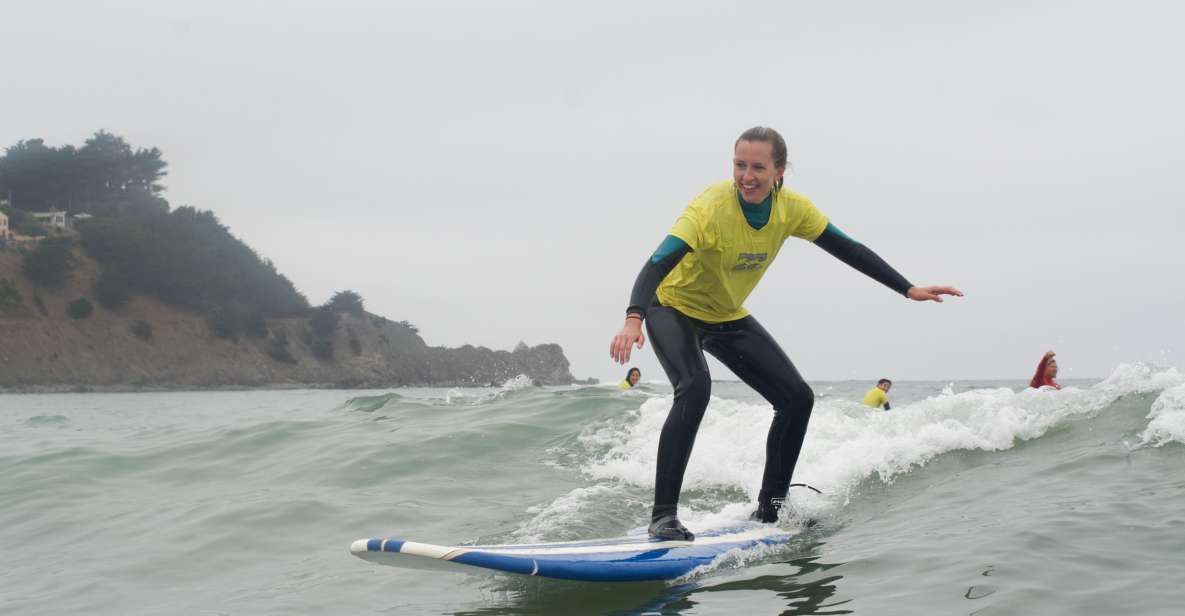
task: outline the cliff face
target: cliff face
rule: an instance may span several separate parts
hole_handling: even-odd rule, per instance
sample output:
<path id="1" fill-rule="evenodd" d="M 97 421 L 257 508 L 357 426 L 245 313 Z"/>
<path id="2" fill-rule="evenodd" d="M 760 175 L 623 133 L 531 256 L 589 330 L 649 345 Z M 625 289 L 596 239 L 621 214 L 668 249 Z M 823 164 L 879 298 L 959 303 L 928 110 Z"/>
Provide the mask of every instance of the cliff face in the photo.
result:
<path id="1" fill-rule="evenodd" d="M 82 255 L 73 278 L 59 289 L 36 288 L 20 274 L 20 256 L 10 250 L 0 252 L 0 285 L 5 278 L 19 292 L 22 301 L 0 310 L 0 388 L 16 390 L 86 388 L 107 390 L 311 386 L 360 387 L 490 385 L 524 374 L 543 386 L 572 383 L 568 362 L 558 345 L 521 346 L 512 352 L 467 346 L 455 349 L 427 346 L 412 328 L 372 315 L 342 314 L 330 338 L 333 350 L 332 358 L 321 358 L 313 353 L 314 338 L 306 318 L 268 320 L 268 337 L 229 339 L 214 337 L 206 318 L 139 295 L 119 311 L 108 311 L 96 303 L 91 317 L 76 320 L 66 316 L 68 303 L 80 297 L 91 298 L 97 267 Z"/>

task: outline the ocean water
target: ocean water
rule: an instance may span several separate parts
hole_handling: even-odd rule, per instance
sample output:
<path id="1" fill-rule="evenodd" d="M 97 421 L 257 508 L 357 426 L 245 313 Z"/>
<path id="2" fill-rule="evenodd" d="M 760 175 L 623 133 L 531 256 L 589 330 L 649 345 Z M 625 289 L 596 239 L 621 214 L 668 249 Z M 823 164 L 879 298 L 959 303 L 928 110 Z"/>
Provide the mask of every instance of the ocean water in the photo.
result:
<path id="1" fill-rule="evenodd" d="M 483 572 L 456 574 L 385 567 L 353 557 L 347 548 L 358 537 L 396 536 L 436 543 L 552 541 L 612 536 L 641 531 L 649 509 L 658 432 L 671 401 L 669 386 L 651 383 L 625 393 L 610 387 L 536 388 L 519 379 L 497 389 L 415 389 L 367 392 L 327 390 L 114 394 L 0 395 L 0 614 L 1179 614 L 1185 611 L 1185 375 L 1174 368 L 1121 364 L 1106 379 L 1072 382 L 1061 392 L 1025 390 L 1019 382 L 900 382 L 893 389 L 894 411 L 877 413 L 856 403 L 870 383 L 814 382 L 818 399 L 796 478 L 824 491 L 793 490 L 786 526 L 797 533 L 785 546 L 731 557 L 674 583 L 582 584 Z M 693 530 L 744 518 L 759 484 L 770 407 L 741 383 L 717 383 L 684 484 L 683 519 Z M 807 516 L 822 522 L 807 530 L 798 521 Z"/>

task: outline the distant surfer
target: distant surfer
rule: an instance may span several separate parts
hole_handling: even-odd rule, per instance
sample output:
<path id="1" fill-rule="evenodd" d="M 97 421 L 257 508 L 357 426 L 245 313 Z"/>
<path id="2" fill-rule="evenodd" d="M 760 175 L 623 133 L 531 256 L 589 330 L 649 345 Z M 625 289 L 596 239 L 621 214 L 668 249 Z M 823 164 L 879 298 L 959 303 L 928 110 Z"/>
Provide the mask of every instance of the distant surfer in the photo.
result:
<path id="1" fill-rule="evenodd" d="M 1053 351 L 1047 351 L 1039 362 L 1036 372 L 1030 381 L 1030 388 L 1052 387 L 1057 390 L 1061 390 L 1061 385 L 1056 382 L 1056 378 L 1058 373 L 1058 365 Z"/>
<path id="2" fill-rule="evenodd" d="M 863 400 L 863 404 L 870 407 L 880 409 L 887 411 L 891 410 L 889 397 L 887 395 L 892 386 L 891 380 L 882 378 L 878 382 L 876 386 L 868 391 Z"/>
<path id="3" fill-rule="evenodd" d="M 698 429 L 709 400 L 711 380 L 703 351 L 707 350 L 773 406 L 774 416 L 766 444 L 766 462 L 754 520 L 775 522 L 790 485 L 814 402 L 814 393 L 773 338 L 742 305 L 777 255 L 784 241 L 791 236 L 810 241 L 837 258 L 912 300 L 942 302 L 942 295 L 963 295 L 951 286 L 915 287 L 871 250 L 838 230 L 808 199 L 782 186 L 787 162 L 787 145 L 781 135 L 771 128 L 757 127 L 745 131 L 734 143 L 733 179 L 710 185 L 690 203 L 636 277 L 622 329 L 613 338 L 609 355 L 621 365 L 629 361 L 632 346 L 643 348 L 643 320 L 659 360 L 674 388 L 674 402 L 663 427 L 658 447 L 654 503 L 648 532 L 653 539 L 692 540 L 695 536 L 679 521 L 677 508 L 684 474 Z"/>
<path id="4" fill-rule="evenodd" d="M 626 378 L 617 386 L 621 390 L 627 390 L 633 388 L 637 384 L 640 379 L 640 370 L 635 367 L 631 367 L 627 373 Z"/>

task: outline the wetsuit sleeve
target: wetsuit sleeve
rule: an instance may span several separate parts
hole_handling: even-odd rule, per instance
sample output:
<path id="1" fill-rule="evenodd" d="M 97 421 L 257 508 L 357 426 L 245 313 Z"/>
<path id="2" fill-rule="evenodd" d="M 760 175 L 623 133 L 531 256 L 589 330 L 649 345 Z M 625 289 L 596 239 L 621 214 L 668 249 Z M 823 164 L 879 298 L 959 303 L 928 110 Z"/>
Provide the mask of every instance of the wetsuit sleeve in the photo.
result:
<path id="1" fill-rule="evenodd" d="M 638 314 L 645 319 L 646 313 L 646 308 L 650 303 L 660 283 L 685 256 L 692 251 L 691 247 L 681 239 L 673 235 L 668 235 L 652 256 L 647 260 L 637 277 L 631 293 L 627 314 Z"/>
<path id="2" fill-rule="evenodd" d="M 833 256 L 868 276 L 903 295 L 913 286 L 907 279 L 895 270 L 873 251 L 862 244 L 849 237 L 829 222 L 826 227 L 814 242 L 818 246 Z"/>
<path id="3" fill-rule="evenodd" d="M 891 410 L 891 406 L 889 401 L 887 399 L 883 406 L 884 410 L 887 411 Z"/>

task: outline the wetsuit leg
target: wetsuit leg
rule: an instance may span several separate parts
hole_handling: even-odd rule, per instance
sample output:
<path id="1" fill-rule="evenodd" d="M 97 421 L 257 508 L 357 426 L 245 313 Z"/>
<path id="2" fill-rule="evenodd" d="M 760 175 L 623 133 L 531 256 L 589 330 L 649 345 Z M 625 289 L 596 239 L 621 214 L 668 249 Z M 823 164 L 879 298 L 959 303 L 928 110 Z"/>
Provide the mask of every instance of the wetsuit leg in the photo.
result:
<path id="1" fill-rule="evenodd" d="M 646 325 L 652 346 L 674 389 L 674 401 L 662 430 L 657 457 L 653 519 L 676 513 L 682 482 L 698 429 L 709 400 L 711 385 L 709 370 L 701 348 L 700 337 L 695 323 L 677 310 L 654 303 L 647 313 Z"/>
<path id="2" fill-rule="evenodd" d="M 767 454 L 761 492 L 772 498 L 785 498 L 803 442 L 814 401 L 813 391 L 802 378 L 793 364 L 773 338 L 753 317 L 749 316 L 736 321 L 715 325 L 706 325 L 703 334 L 703 348 L 715 356 L 744 382 L 765 398 L 774 408 L 774 417 L 767 438 L 766 448 Z"/>

